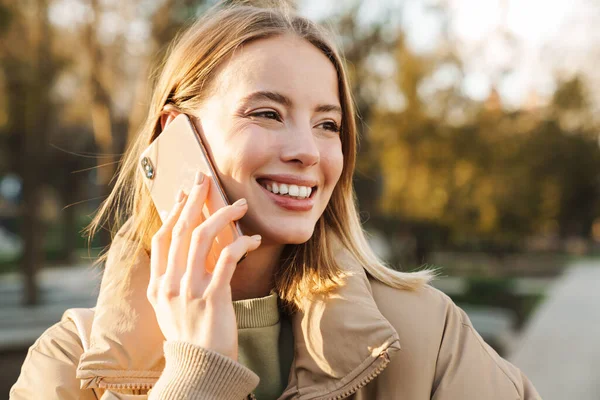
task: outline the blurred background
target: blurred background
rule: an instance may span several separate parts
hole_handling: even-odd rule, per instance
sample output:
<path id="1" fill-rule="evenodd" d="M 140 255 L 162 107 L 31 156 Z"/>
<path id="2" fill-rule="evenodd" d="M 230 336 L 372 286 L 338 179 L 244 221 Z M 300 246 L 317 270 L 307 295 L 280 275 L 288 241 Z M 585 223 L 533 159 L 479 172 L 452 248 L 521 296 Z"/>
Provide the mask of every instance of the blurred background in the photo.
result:
<path id="1" fill-rule="evenodd" d="M 435 265 L 442 274 L 433 284 L 451 296 L 469 315 L 478 331 L 498 352 L 524 370 L 545 399 L 600 399 L 600 340 L 600 149 L 599 145 L 600 107 L 600 3 L 592 0 L 384 0 L 354 1 L 296 0 L 297 11 L 332 28 L 345 55 L 360 116 L 361 146 L 355 182 L 364 223 L 374 247 L 392 266 L 407 271 Z M 177 31 L 190 19 L 203 13 L 214 1 L 170 0 L 0 0 L 0 368 L 5 372 L 0 379 L 0 397 L 6 397 L 17 376 L 29 345 L 68 308 L 94 306 L 102 271 L 89 268 L 95 257 L 111 241 L 108 232 L 101 232 L 89 245 L 81 232 L 111 188 L 111 181 L 127 142 L 137 133 L 149 102 L 151 73 Z"/>

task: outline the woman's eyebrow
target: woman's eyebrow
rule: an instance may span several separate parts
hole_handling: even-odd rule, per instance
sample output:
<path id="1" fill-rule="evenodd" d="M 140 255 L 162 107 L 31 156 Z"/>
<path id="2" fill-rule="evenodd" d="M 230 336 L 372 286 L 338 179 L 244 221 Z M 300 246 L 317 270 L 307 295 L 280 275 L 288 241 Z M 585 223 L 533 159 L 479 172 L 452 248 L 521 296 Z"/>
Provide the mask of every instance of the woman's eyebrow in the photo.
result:
<path id="1" fill-rule="evenodd" d="M 288 108 L 292 106 L 293 102 L 290 98 L 280 93 L 269 91 L 258 91 L 250 94 L 242 98 L 240 104 L 245 104 L 261 100 L 270 100 L 280 104 Z M 315 107 L 315 112 L 334 112 L 342 115 L 342 111 L 340 106 L 336 105 L 328 105 L 326 104 Z"/>
<path id="2" fill-rule="evenodd" d="M 292 103 L 291 99 L 286 96 L 282 94 L 270 91 L 258 91 L 250 94 L 242 98 L 241 102 L 242 104 L 247 103 L 253 102 L 261 100 L 270 100 L 281 104 L 287 107 L 291 107 Z"/>
<path id="3" fill-rule="evenodd" d="M 334 105 L 320 105 L 315 108 L 316 113 L 317 112 L 332 112 L 340 114 L 340 116 L 342 115 L 342 111 L 340 106 Z"/>

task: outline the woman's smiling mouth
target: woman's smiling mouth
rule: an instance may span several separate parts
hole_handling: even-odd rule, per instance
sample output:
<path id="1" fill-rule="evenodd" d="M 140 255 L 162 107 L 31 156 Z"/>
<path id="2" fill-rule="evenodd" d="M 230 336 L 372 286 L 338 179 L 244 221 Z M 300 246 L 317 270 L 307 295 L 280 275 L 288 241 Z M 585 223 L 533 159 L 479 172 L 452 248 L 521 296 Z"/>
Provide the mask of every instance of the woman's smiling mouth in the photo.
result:
<path id="1" fill-rule="evenodd" d="M 315 180 L 307 179 L 286 175 L 269 175 L 271 176 L 258 178 L 257 181 L 269 198 L 279 206 L 288 210 L 295 211 L 307 211 L 313 208 L 314 204 L 314 197 L 318 187 Z"/>
<path id="2" fill-rule="evenodd" d="M 260 182 L 262 186 L 274 194 L 285 195 L 292 198 L 301 199 L 309 198 L 312 192 L 312 187 L 306 186 L 300 186 L 291 184 L 289 185 L 285 183 L 278 183 L 274 181 L 264 181 Z"/>

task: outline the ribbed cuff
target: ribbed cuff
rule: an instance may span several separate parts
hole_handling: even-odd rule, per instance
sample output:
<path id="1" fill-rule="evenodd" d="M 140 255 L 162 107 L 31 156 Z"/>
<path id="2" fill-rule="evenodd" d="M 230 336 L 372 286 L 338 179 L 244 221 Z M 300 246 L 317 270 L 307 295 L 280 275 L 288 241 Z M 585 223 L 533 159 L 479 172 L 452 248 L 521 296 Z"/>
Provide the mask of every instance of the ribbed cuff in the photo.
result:
<path id="1" fill-rule="evenodd" d="M 237 400 L 243 399 L 257 387 L 260 379 L 254 372 L 232 359 L 221 354 L 186 342 L 174 341 L 164 342 L 165 368 L 158 381 L 149 394 L 149 399 L 172 400 L 201 399 Z"/>
<path id="2" fill-rule="evenodd" d="M 278 304 L 278 296 L 273 290 L 269 295 L 264 297 L 240 300 L 233 301 L 233 305 L 237 323 L 237 328 L 240 329 L 265 327 L 274 325 L 278 323 L 280 318 Z"/>

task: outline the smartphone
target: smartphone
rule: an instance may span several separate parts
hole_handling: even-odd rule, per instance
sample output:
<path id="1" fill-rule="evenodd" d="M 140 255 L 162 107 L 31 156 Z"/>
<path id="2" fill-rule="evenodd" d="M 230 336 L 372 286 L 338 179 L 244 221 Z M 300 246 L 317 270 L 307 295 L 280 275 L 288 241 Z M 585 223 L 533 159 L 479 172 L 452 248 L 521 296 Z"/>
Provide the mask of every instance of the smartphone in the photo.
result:
<path id="1" fill-rule="evenodd" d="M 174 205 L 176 195 L 181 188 L 189 195 L 194 182 L 195 175 L 198 170 L 202 171 L 210 182 L 210 186 L 207 198 L 202 210 L 202 222 L 221 208 L 230 204 L 225 192 L 220 182 L 201 136 L 187 114 L 180 114 L 168 124 L 163 131 L 140 156 L 138 165 L 151 197 L 163 223 Z M 213 268 L 217 261 L 222 249 L 244 234 L 236 221 L 229 224 L 217 237 L 211 249 L 209 257 Z"/>

